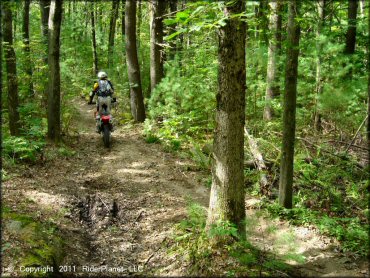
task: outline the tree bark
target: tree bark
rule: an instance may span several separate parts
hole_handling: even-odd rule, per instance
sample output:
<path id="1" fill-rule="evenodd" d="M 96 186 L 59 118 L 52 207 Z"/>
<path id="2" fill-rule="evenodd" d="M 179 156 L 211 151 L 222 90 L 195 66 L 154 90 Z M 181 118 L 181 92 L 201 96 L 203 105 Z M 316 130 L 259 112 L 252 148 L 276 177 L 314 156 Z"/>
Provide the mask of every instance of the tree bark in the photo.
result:
<path id="1" fill-rule="evenodd" d="M 60 53 L 60 32 L 62 17 L 62 0 L 52 0 L 50 5 L 49 24 L 48 23 L 49 33 L 48 35 L 49 39 L 48 53 L 49 69 L 49 76 L 48 99 L 48 138 L 53 141 L 56 142 L 60 141 L 61 131 L 61 118 L 60 95 L 60 67 L 59 63 Z"/>
<path id="2" fill-rule="evenodd" d="M 32 71 L 32 63 L 30 55 L 30 46 L 29 25 L 29 18 L 30 0 L 25 0 L 24 5 L 25 5 L 24 9 L 23 20 L 23 38 L 24 44 L 25 58 L 26 56 L 25 63 L 25 72 L 27 76 L 26 83 L 27 81 L 28 87 L 28 95 L 33 96 L 34 92 L 33 90 Z"/>
<path id="3" fill-rule="evenodd" d="M 130 96 L 131 112 L 133 117 L 135 121 L 140 122 L 144 122 L 146 116 L 145 113 L 141 83 L 140 70 L 138 60 L 136 42 L 136 0 L 126 0 L 125 10 L 126 8 L 125 21 L 126 45 L 126 59 L 128 71 L 128 75 L 130 86 Z"/>
<path id="4" fill-rule="evenodd" d="M 96 43 L 96 32 L 95 23 L 94 2 L 92 2 L 91 5 L 91 10 L 90 14 L 91 18 L 91 22 L 92 40 L 93 60 L 93 70 L 95 74 L 97 74 L 99 70 L 98 65 L 98 59 Z"/>
<path id="5" fill-rule="evenodd" d="M 286 208 L 292 208 L 292 196 L 293 174 L 294 150 L 296 116 L 296 104 L 297 86 L 298 64 L 300 31 L 299 22 L 296 20 L 299 8 L 298 0 L 291 0 L 289 3 L 289 14 L 287 32 L 287 55 L 285 79 L 284 111 L 283 116 L 283 134 L 282 151 L 279 186 L 279 203 Z"/>
<path id="6" fill-rule="evenodd" d="M 272 120 L 274 113 L 271 103 L 273 99 L 280 95 L 279 79 L 278 66 L 278 50 L 277 46 L 278 42 L 278 16 L 279 8 L 280 4 L 281 4 L 279 0 L 274 0 L 269 3 L 271 11 L 269 26 L 269 30 L 272 35 L 269 41 L 268 55 L 267 76 L 266 96 L 265 99 L 266 101 L 264 111 L 264 119 L 268 121 Z"/>
<path id="7" fill-rule="evenodd" d="M 116 26 L 116 24 L 118 13 L 119 5 L 119 1 L 115 0 L 112 0 L 112 12 L 110 20 L 109 36 L 108 43 L 108 68 L 111 68 L 113 65 L 114 42 Z"/>
<path id="8" fill-rule="evenodd" d="M 42 42 L 43 40 L 45 47 L 45 54 L 43 57 L 44 63 L 47 64 L 48 64 L 48 22 L 49 14 L 50 0 L 40 0 L 41 20 Z"/>
<path id="9" fill-rule="evenodd" d="M 346 42 L 344 54 L 352 54 L 355 52 L 356 38 L 356 23 L 358 3 L 358 0 L 348 0 L 348 27 L 346 35 Z"/>
<path id="10" fill-rule="evenodd" d="M 151 0 L 150 5 L 151 6 L 150 13 L 150 69 L 151 89 L 151 93 L 159 82 L 160 82 L 164 75 L 163 60 L 163 19 L 162 17 L 164 13 L 165 9 L 165 5 L 164 1 L 156 0 Z"/>
<path id="11" fill-rule="evenodd" d="M 314 126 L 315 130 L 320 131 L 321 129 L 321 114 L 318 108 L 318 101 L 319 97 L 323 94 L 323 80 L 321 71 L 322 63 L 322 58 L 321 51 L 322 53 L 323 44 L 320 37 L 322 33 L 322 30 L 324 26 L 325 14 L 325 8 L 326 4 L 325 0 L 319 0 L 317 3 L 318 13 L 318 17 L 316 35 L 316 88 L 315 109 L 314 122 Z"/>
<path id="12" fill-rule="evenodd" d="M 3 33 L 4 31 L 3 37 L 5 45 L 4 48 L 4 54 L 7 75 L 8 103 L 9 131 L 12 136 L 16 136 L 20 135 L 20 127 L 19 118 L 20 120 L 18 109 L 19 104 L 18 95 L 18 85 L 16 65 L 16 57 L 15 52 L 13 46 L 13 20 L 11 8 L 11 2 L 3 2 L 2 12 L 3 22 Z"/>
<path id="13" fill-rule="evenodd" d="M 207 224 L 207 230 L 223 221 L 227 221 L 237 225 L 239 233 L 243 238 L 245 235 L 245 226 L 242 221 L 245 219 L 244 192 L 244 174 L 243 170 L 244 154 L 244 133 L 245 111 L 246 74 L 245 67 L 245 50 L 246 24 L 237 17 L 232 17 L 233 15 L 241 13 L 245 11 L 245 1 L 239 0 L 223 8 L 224 16 L 228 17 L 226 25 L 221 27 L 218 31 L 219 42 L 218 53 L 218 91 L 216 97 L 216 124 L 214 136 L 213 151 L 212 180 L 212 184 Z"/>

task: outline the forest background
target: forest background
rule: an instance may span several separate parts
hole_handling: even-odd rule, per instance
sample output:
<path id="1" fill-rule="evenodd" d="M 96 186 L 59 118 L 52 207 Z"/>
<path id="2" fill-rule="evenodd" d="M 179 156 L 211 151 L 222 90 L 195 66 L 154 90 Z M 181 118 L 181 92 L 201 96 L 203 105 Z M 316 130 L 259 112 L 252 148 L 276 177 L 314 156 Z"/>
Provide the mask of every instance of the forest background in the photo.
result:
<path id="1" fill-rule="evenodd" d="M 34 164 L 51 156 L 74 156 L 68 145 L 68 137 L 77 132 L 73 125 L 76 108 L 74 104 L 81 97 L 87 100 L 98 70 L 105 70 L 114 84 L 119 105 L 114 114 L 116 126 L 141 124 L 143 136 L 147 143 L 161 143 L 168 152 L 177 152 L 194 160 L 200 170 L 210 171 L 204 186 L 211 187 L 211 161 L 213 132 L 215 127 L 216 93 L 218 89 L 218 36 L 216 30 L 226 24 L 221 2 L 205 1 L 169 1 L 153 12 L 148 1 L 136 1 L 136 41 L 143 99 L 146 115 L 136 118 L 130 105 L 130 84 L 127 63 L 124 1 L 64 1 L 60 37 L 60 110 L 61 128 L 57 148 L 48 139 L 48 94 L 49 70 L 47 61 L 48 37 L 42 5 L 48 6 L 47 1 L 11 1 L 6 3 L 10 13 L 2 7 L 2 25 L 3 41 L 7 40 L 5 30 L 11 29 L 16 69 L 6 67 L 9 44 L 3 42 L 2 59 L 2 181 L 12 179 L 12 169 L 20 164 Z M 283 209 L 277 202 L 282 140 L 286 57 L 288 46 L 287 38 L 288 6 L 286 2 L 246 1 L 243 19 L 246 23 L 246 92 L 245 97 L 246 133 L 244 175 L 246 193 L 261 198 L 261 206 L 270 213 L 299 225 L 314 224 L 323 232 L 340 240 L 343 248 L 364 257 L 368 251 L 368 229 L 369 207 L 368 182 L 369 144 L 365 133 L 368 125 L 369 31 L 369 3 L 364 1 L 323 1 L 303 1 L 296 19 L 300 26 L 296 112 L 296 146 L 294 160 L 293 209 Z M 256 143 L 266 165 L 261 169 L 252 146 L 252 142 Z M 157 50 L 153 48 L 153 28 L 159 28 L 155 33 L 162 33 L 162 38 L 155 37 Z M 160 53 L 158 61 L 153 60 L 152 52 Z"/>

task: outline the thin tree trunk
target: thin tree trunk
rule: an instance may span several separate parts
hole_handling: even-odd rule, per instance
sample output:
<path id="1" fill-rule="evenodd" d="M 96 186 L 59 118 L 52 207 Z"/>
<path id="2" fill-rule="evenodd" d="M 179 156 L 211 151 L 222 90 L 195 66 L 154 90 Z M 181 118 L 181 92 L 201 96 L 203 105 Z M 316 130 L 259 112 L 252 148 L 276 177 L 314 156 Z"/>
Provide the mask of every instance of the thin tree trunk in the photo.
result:
<path id="1" fill-rule="evenodd" d="M 20 127 L 19 118 L 20 120 L 18 109 L 19 104 L 18 95 L 18 85 L 16 65 L 16 58 L 13 46 L 13 22 L 12 13 L 10 5 L 10 2 L 3 2 L 2 5 L 3 5 L 2 9 L 4 40 L 5 45 L 4 50 L 5 62 L 7 75 L 7 79 L 8 99 L 7 98 L 8 106 L 9 128 L 11 136 L 16 136 L 20 135 Z"/>
<path id="2" fill-rule="evenodd" d="M 44 63 L 47 64 L 48 64 L 48 22 L 49 14 L 50 0 L 40 0 L 41 20 L 42 40 L 44 42 L 45 48 L 45 54 L 43 57 Z"/>
<path id="3" fill-rule="evenodd" d="M 186 68 L 187 67 L 183 67 L 183 62 L 184 38 L 184 33 L 181 33 L 179 36 L 178 41 L 177 50 L 176 48 L 178 61 L 178 66 L 180 70 L 180 75 L 182 76 L 186 73 L 184 72 Z M 180 0 L 179 5 L 179 9 L 181 10 L 185 8 L 185 4 L 183 0 Z"/>
<path id="4" fill-rule="evenodd" d="M 94 6 L 95 6 L 93 1 L 91 4 L 91 10 L 90 14 L 91 18 L 91 23 L 92 39 L 93 57 L 93 70 L 95 74 L 97 74 L 99 70 L 98 65 L 98 59 L 96 42 L 96 38 L 95 21 Z"/>
<path id="5" fill-rule="evenodd" d="M 150 65 L 151 93 L 159 82 L 160 82 L 164 75 L 163 62 L 163 46 L 162 48 L 163 40 L 163 26 L 162 17 L 164 13 L 165 9 L 165 2 L 158 0 L 151 0 L 150 5 L 151 6 L 150 13 Z"/>
<path id="6" fill-rule="evenodd" d="M 261 41 L 266 45 L 268 45 L 268 38 L 267 34 L 268 26 L 268 20 L 267 16 L 268 12 L 268 0 L 260 0 L 259 2 L 259 6 L 258 10 L 257 17 L 259 21 L 258 27 L 259 33 L 259 42 L 261 42 Z"/>
<path id="7" fill-rule="evenodd" d="M 280 57 L 282 50 L 282 16 L 284 5 L 285 4 L 280 1 L 278 1 L 279 5 L 278 3 L 277 20 L 277 36 L 276 34 L 277 43 L 276 47 L 277 47 L 278 54 Z"/>
<path id="8" fill-rule="evenodd" d="M 318 108 L 318 101 L 319 97 L 323 94 L 323 79 L 321 71 L 322 63 L 322 54 L 321 54 L 323 46 L 321 39 L 322 30 L 324 26 L 325 14 L 325 8 L 326 4 L 325 0 L 321 0 L 317 2 L 318 14 L 319 17 L 317 22 L 316 39 L 316 88 L 315 107 L 314 122 L 314 126 L 315 130 L 320 131 L 321 129 L 321 114 Z"/>
<path id="9" fill-rule="evenodd" d="M 32 63 L 30 55 L 30 47 L 29 26 L 29 18 L 30 0 L 25 0 L 24 5 L 25 3 L 23 18 L 23 34 L 24 48 L 26 60 L 25 61 L 25 72 L 27 76 L 27 80 L 26 81 L 28 84 L 28 95 L 33 96 L 34 92 L 33 90 L 32 71 Z"/>
<path id="10" fill-rule="evenodd" d="M 56 142 L 60 141 L 61 131 L 61 118 L 60 95 L 60 67 L 59 63 L 60 53 L 60 32 L 62 17 L 62 0 L 52 0 L 50 5 L 49 24 L 49 48 L 48 56 L 49 66 L 49 75 L 48 108 L 48 138 L 53 141 Z"/>
<path id="11" fill-rule="evenodd" d="M 102 7 L 98 5 L 97 8 L 97 19 L 99 28 L 99 32 L 102 33 L 103 33 L 103 16 Z"/>
<path id="12" fill-rule="evenodd" d="M 128 75 L 130 86 L 130 96 L 131 112 L 135 121 L 144 122 L 146 116 L 143 98 L 141 83 L 140 70 L 138 60 L 136 42 L 136 0 L 126 0 L 125 10 L 126 8 L 125 21 L 126 45 L 126 58 L 128 71 Z"/>
<path id="13" fill-rule="evenodd" d="M 242 221 L 245 219 L 244 190 L 244 173 L 243 169 L 244 155 L 244 133 L 245 111 L 246 74 L 245 67 L 245 50 L 246 24 L 237 17 L 231 18 L 235 14 L 239 14 L 245 11 L 245 2 L 241 0 L 238 1 L 234 1 L 232 5 L 228 5 L 223 8 L 224 16 L 228 17 L 226 25 L 219 28 L 218 33 L 219 40 L 218 55 L 219 66 L 218 67 L 218 90 L 216 98 L 216 124 L 214 136 L 213 151 L 212 184 L 207 223 L 207 229 L 210 229 L 221 222 L 227 221 L 236 224 L 241 237 L 245 237 L 245 226 Z"/>
<path id="14" fill-rule="evenodd" d="M 292 208 L 292 196 L 293 174 L 294 150 L 296 114 L 297 77 L 298 73 L 299 40 L 300 38 L 300 28 L 299 23 L 296 19 L 299 13 L 299 2 L 296 0 L 291 0 L 289 3 L 289 14 L 287 32 L 287 54 L 285 82 L 284 108 L 283 119 L 283 134 L 282 151 L 279 186 L 279 203 L 286 208 Z"/>
<path id="15" fill-rule="evenodd" d="M 274 0 L 269 3 L 270 5 L 271 13 L 270 17 L 269 30 L 272 35 L 269 41 L 268 55 L 267 76 L 266 96 L 266 100 L 264 112 L 264 119 L 268 121 L 272 120 L 274 113 L 271 101 L 280 94 L 279 80 L 278 65 L 278 50 L 277 46 L 278 40 L 278 13 L 280 4 L 280 0 Z"/>
<path id="16" fill-rule="evenodd" d="M 122 28 L 122 36 L 124 42 L 125 32 L 125 0 L 122 0 L 122 26 L 121 24 Z"/>
<path id="17" fill-rule="evenodd" d="M 348 0 L 348 27 L 346 35 L 346 43 L 344 53 L 347 54 L 352 54 L 355 52 L 356 38 L 356 23 L 358 3 L 358 0 Z"/>
<path id="18" fill-rule="evenodd" d="M 172 39 L 169 43 L 170 48 L 169 51 L 169 59 L 172 60 L 174 59 L 176 54 L 177 48 L 177 36 L 176 39 Z M 177 10 L 177 0 L 173 0 L 169 2 L 170 9 L 170 13 L 174 15 Z M 176 26 L 177 26 L 176 24 L 169 27 L 169 35 L 175 32 L 176 32 Z"/>
<path id="19" fill-rule="evenodd" d="M 108 42 L 108 68 L 112 68 L 113 64 L 114 43 L 115 34 L 117 17 L 118 15 L 119 3 L 120 2 L 116 0 L 112 0 L 112 13 L 110 21 L 109 37 Z"/>

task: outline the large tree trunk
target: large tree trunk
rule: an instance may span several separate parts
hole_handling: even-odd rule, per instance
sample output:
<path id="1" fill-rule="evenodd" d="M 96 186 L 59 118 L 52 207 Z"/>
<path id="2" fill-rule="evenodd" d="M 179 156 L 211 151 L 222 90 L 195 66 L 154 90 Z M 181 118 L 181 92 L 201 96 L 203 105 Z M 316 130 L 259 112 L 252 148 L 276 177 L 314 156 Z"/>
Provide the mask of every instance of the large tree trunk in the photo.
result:
<path id="1" fill-rule="evenodd" d="M 10 8 L 11 2 L 3 2 L 2 5 L 3 5 L 2 10 L 4 39 L 5 47 L 4 46 L 5 58 L 6 70 L 7 74 L 8 104 L 9 129 L 12 136 L 18 136 L 20 133 L 20 127 L 19 118 L 20 120 L 18 109 L 19 104 L 18 95 L 18 84 L 16 66 L 16 58 L 13 46 L 13 29 L 12 31 L 13 21 L 11 7 Z"/>
<path id="2" fill-rule="evenodd" d="M 321 55 L 323 44 L 320 37 L 321 37 L 322 31 L 324 25 L 325 15 L 325 4 L 326 4 L 325 0 L 319 0 L 317 3 L 318 13 L 318 17 L 316 35 L 316 52 L 317 50 L 316 57 L 316 95 L 315 104 L 314 127 L 318 132 L 321 128 L 321 114 L 318 110 L 318 102 L 319 96 L 323 94 L 323 80 L 321 71 L 322 63 L 322 55 Z"/>
<path id="3" fill-rule="evenodd" d="M 164 75 L 163 62 L 163 21 L 162 17 L 164 13 L 165 9 L 165 5 L 164 1 L 156 0 L 151 0 L 150 5 L 151 6 L 150 13 L 150 71 L 151 87 L 151 91 L 153 91 L 157 84 L 160 82 Z"/>
<path id="4" fill-rule="evenodd" d="M 113 64 L 114 43 L 115 34 L 117 17 L 118 15 L 119 5 L 119 1 L 115 0 L 112 0 L 112 12 L 110 20 L 109 36 L 108 43 L 108 68 L 112 68 Z"/>
<path id="5" fill-rule="evenodd" d="M 135 121 L 144 122 L 146 116 L 145 113 L 141 83 L 140 70 L 138 60 L 136 42 L 136 0 L 126 0 L 125 10 L 126 8 L 125 21 L 126 45 L 126 58 L 128 71 L 128 75 L 130 86 L 130 96 L 131 112 Z"/>
<path id="6" fill-rule="evenodd" d="M 279 7 L 281 4 L 279 0 L 274 0 L 269 2 L 271 11 L 269 26 L 269 30 L 272 35 L 272 37 L 269 41 L 268 55 L 267 76 L 266 96 L 266 100 L 264 112 L 264 119 L 269 121 L 272 120 L 274 112 L 271 104 L 272 100 L 280 94 L 279 80 L 278 65 L 278 50 L 277 46 L 278 40 L 278 17 Z"/>
<path id="7" fill-rule="evenodd" d="M 97 74 L 99 69 L 98 66 L 98 59 L 96 41 L 96 34 L 95 23 L 94 2 L 92 2 L 91 5 L 91 13 L 90 11 L 91 21 L 92 39 L 93 58 L 93 69 L 95 74 Z"/>
<path id="8" fill-rule="evenodd" d="M 244 133 L 245 111 L 246 71 L 245 70 L 245 50 L 246 24 L 237 17 L 232 18 L 233 15 L 241 13 L 245 11 L 245 1 L 239 0 L 223 8 L 224 16 L 228 17 L 226 25 L 221 27 L 218 31 L 219 40 L 218 55 L 218 90 L 216 98 L 216 126 L 214 135 L 213 152 L 212 179 L 212 184 L 207 224 L 208 229 L 222 221 L 228 221 L 237 225 L 240 236 L 245 236 L 245 225 L 242 224 L 245 217 L 245 211 L 244 200 L 245 196 L 244 189 L 244 174 L 243 170 L 244 154 Z"/>
<path id="9" fill-rule="evenodd" d="M 295 130 L 295 125 L 297 85 L 298 65 L 299 48 L 300 28 L 299 23 L 296 18 L 297 18 L 299 8 L 298 5 L 297 0 L 291 0 L 289 3 L 289 14 L 287 32 L 287 59 L 286 64 L 285 87 L 284 103 L 283 124 L 283 134 L 282 151 L 279 186 L 279 203 L 286 208 L 292 208 L 292 195 L 293 173 L 294 152 Z"/>
<path id="10" fill-rule="evenodd" d="M 27 81 L 28 95 L 33 96 L 34 92 L 33 92 L 32 71 L 32 63 L 30 55 L 30 47 L 29 26 L 29 18 L 30 0 L 25 0 L 24 5 L 25 5 L 24 9 L 23 20 L 23 32 L 24 50 L 26 59 L 25 60 L 25 72 L 27 76 L 26 83 Z"/>
<path id="11" fill-rule="evenodd" d="M 44 42 L 45 48 L 45 54 L 43 57 L 44 63 L 47 64 L 48 62 L 48 22 L 49 14 L 50 0 L 40 0 L 41 20 L 42 40 Z"/>
<path id="12" fill-rule="evenodd" d="M 358 0 L 348 0 L 348 27 L 346 35 L 346 43 L 344 53 L 347 54 L 352 54 L 355 52 L 356 38 L 356 23 L 358 3 Z"/>
<path id="13" fill-rule="evenodd" d="M 56 143 L 60 140 L 61 132 L 61 118 L 60 95 L 60 67 L 59 63 L 60 53 L 60 32 L 62 17 L 62 0 L 52 0 L 50 5 L 49 24 L 49 48 L 48 56 L 49 66 L 49 77 L 48 100 L 48 138 Z"/>

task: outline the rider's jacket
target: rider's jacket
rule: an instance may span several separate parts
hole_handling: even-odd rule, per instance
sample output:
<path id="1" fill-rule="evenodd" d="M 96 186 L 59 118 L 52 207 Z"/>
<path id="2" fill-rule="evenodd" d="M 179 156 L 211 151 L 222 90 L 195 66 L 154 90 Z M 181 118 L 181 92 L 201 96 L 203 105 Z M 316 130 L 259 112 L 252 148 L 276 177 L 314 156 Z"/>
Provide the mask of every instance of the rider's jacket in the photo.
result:
<path id="1" fill-rule="evenodd" d="M 93 92 L 94 95 L 97 94 L 97 96 L 105 97 L 112 96 L 114 91 L 113 85 L 112 84 L 110 80 L 98 80 L 98 81 L 94 83 Z"/>

